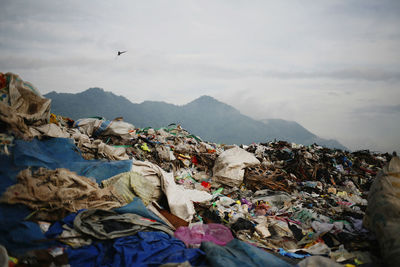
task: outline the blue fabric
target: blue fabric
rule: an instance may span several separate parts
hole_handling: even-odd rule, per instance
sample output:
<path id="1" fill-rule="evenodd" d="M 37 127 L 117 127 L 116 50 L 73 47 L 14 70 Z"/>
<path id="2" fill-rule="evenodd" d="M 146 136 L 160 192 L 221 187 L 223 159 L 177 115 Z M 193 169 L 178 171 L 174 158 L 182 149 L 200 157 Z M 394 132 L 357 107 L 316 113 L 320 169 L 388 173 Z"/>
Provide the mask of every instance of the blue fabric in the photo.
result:
<path id="1" fill-rule="evenodd" d="M 15 255 L 23 255 L 27 250 L 46 248 L 57 243 L 53 242 L 39 242 L 37 241 L 46 239 L 45 235 L 42 232 L 38 224 L 28 221 L 24 221 L 24 218 L 30 214 L 31 212 L 25 205 L 20 205 L 0 204 L 0 244 L 6 247 L 8 251 Z"/>
<path id="2" fill-rule="evenodd" d="M 132 213 L 137 214 L 146 218 L 152 219 L 165 224 L 160 218 L 146 208 L 140 198 L 136 197 L 132 202 L 120 208 L 114 209 L 114 211 L 120 214 L 128 213 Z M 64 218 L 60 221 L 53 223 L 45 234 L 47 238 L 55 238 L 62 233 L 64 224 L 71 228 L 75 228 L 73 223 L 75 218 L 83 209 L 75 213 L 70 213 Z"/>
<path id="3" fill-rule="evenodd" d="M 16 140 L 13 154 L 15 166 L 20 167 L 25 167 L 29 166 L 38 167 L 44 167 L 49 169 L 66 168 L 77 173 L 78 175 L 95 178 L 98 183 L 120 173 L 130 171 L 132 166 L 132 160 L 115 161 L 95 160 L 87 160 L 83 159 L 74 143 L 72 139 L 66 138 L 51 138 L 51 139 L 39 141 L 38 139 L 34 139 L 30 142 L 22 140 Z"/>
<path id="4" fill-rule="evenodd" d="M 116 239 L 114 243 L 108 242 L 104 242 L 82 247 L 78 249 L 69 248 L 67 251 L 69 264 L 72 266 L 158 266 L 167 263 L 179 263 L 189 261 L 191 265 L 196 266 L 206 265 L 204 254 L 200 249 L 194 249 L 186 248 L 183 242 L 163 232 L 139 232 L 137 235 L 124 237 Z"/>
<path id="5" fill-rule="evenodd" d="M 51 138 L 46 140 L 33 139 L 32 141 L 15 140 L 15 145 L 9 149 L 12 156 L 0 155 L 0 194 L 4 193 L 7 188 L 17 182 L 16 176 L 20 171 L 29 167 L 44 167 L 49 169 L 66 168 L 77 173 L 78 175 L 95 178 L 98 183 L 120 173 L 130 171 L 132 164 L 131 160 L 120 161 L 86 160 L 82 158 L 77 147 L 74 144 L 72 139 L 62 138 Z M 8 205 L 0 204 L 0 244 L 4 245 L 8 251 L 17 254 L 21 253 L 29 249 L 36 249 L 48 247 L 52 243 L 44 242 L 38 243 L 34 240 L 45 239 L 45 237 L 36 223 L 24 221 L 24 218 L 32 212 L 24 205 Z"/>
<path id="6" fill-rule="evenodd" d="M 152 219 L 164 224 L 166 223 L 155 214 L 147 209 L 142 201 L 139 197 L 135 197 L 132 202 L 122 207 L 114 209 L 114 211 L 120 214 L 128 213 L 132 213 L 137 214 L 146 218 Z"/>
<path id="7" fill-rule="evenodd" d="M 220 246 L 215 244 L 211 242 L 202 242 L 201 249 L 206 253 L 206 257 L 208 262 L 212 266 L 225 266 L 250 267 L 257 266 L 286 267 L 293 266 L 288 263 L 269 253 L 258 248 L 241 241 L 237 239 L 234 239 L 225 246 Z"/>
<path id="8" fill-rule="evenodd" d="M 81 212 L 85 210 L 86 209 L 82 209 L 77 212 L 68 214 L 67 216 L 60 221 L 58 221 L 54 223 L 50 226 L 48 230 L 45 234 L 47 238 L 55 238 L 63 232 L 63 225 L 65 224 L 71 228 L 75 227 L 73 223 L 76 216 Z"/>

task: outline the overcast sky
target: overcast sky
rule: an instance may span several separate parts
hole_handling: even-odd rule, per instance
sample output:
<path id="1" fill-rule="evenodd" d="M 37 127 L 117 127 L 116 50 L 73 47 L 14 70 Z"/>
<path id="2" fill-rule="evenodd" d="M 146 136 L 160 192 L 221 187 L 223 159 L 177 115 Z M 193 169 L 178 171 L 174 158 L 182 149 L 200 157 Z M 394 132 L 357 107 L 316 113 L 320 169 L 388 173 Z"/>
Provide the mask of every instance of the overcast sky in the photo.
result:
<path id="1" fill-rule="evenodd" d="M 202 95 L 209 95 L 238 109 L 244 114 L 256 119 L 279 118 L 296 121 L 322 138 L 333 138 L 353 150 L 366 148 L 376 151 L 400 151 L 400 1 L 338 0 L 266 1 L 240 0 L 124 1 L 68 1 L 38 0 L 32 1 L 2 0 L 0 11 L 0 72 L 14 72 L 33 84 L 44 94 L 51 91 L 77 93 L 92 87 L 100 87 L 138 103 L 147 100 L 158 100 L 180 105 L 185 104 Z M 128 50 L 126 54 L 116 57 L 117 50 Z"/>

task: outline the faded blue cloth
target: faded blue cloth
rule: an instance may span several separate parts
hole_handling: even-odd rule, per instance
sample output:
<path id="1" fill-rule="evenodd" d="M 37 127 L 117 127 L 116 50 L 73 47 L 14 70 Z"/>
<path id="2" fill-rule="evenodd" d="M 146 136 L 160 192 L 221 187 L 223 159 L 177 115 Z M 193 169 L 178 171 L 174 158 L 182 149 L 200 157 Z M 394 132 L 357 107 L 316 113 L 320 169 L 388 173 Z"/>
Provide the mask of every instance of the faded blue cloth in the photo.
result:
<path id="1" fill-rule="evenodd" d="M 71 170 L 82 176 L 95 178 L 98 184 L 99 183 L 104 180 L 121 173 L 130 171 L 132 166 L 132 161 L 130 160 L 115 161 L 97 160 L 85 160 L 81 155 L 78 148 L 75 145 L 72 139 L 66 138 L 53 138 L 46 140 L 33 139 L 32 141 L 16 140 L 14 149 L 13 150 L 13 157 L 15 166 L 20 167 L 26 167 L 30 166 L 37 167 L 44 167 L 49 169 L 64 168 Z"/>
<path id="2" fill-rule="evenodd" d="M 201 249 L 206 253 L 206 257 L 208 262 L 211 266 L 226 266 L 249 267 L 258 266 L 262 267 L 266 266 L 275 267 L 288 267 L 293 266 L 288 263 L 269 253 L 258 248 L 241 241 L 237 239 L 234 239 L 225 246 L 221 246 L 217 245 L 212 242 L 202 242 Z"/>
<path id="3" fill-rule="evenodd" d="M 103 242 L 75 249 L 67 248 L 68 261 L 71 266 L 158 266 L 167 263 L 181 263 L 187 261 L 194 266 L 202 266 L 206 265 L 204 252 L 199 249 L 187 248 L 183 242 L 163 232 L 140 232 L 133 236 L 129 236 L 116 239 L 113 241 Z"/>
<path id="4" fill-rule="evenodd" d="M 67 225 L 69 228 L 73 228 L 74 226 L 74 224 L 73 223 L 75 218 L 80 212 L 85 210 L 86 209 L 82 209 L 77 212 L 71 213 L 69 214 L 60 221 L 58 221 L 52 224 L 49 228 L 45 235 L 48 238 L 55 238 L 60 235 L 63 231 L 64 230 L 63 225 Z"/>
<path id="5" fill-rule="evenodd" d="M 137 214 L 144 217 L 155 220 L 161 223 L 166 224 L 163 220 L 162 220 L 155 214 L 146 208 L 144 204 L 140 198 L 139 197 L 135 197 L 132 202 L 122 207 L 114 209 L 114 211 L 121 214 L 128 213 L 132 213 Z"/>
<path id="6" fill-rule="evenodd" d="M 46 248 L 56 244 L 54 241 L 42 242 L 47 237 L 42 232 L 38 224 L 30 221 L 24 221 L 24 218 L 32 212 L 24 205 L 18 204 L 19 205 L 0 204 L 0 244 L 6 247 L 9 253 L 16 255 L 23 255 L 27 250 Z"/>

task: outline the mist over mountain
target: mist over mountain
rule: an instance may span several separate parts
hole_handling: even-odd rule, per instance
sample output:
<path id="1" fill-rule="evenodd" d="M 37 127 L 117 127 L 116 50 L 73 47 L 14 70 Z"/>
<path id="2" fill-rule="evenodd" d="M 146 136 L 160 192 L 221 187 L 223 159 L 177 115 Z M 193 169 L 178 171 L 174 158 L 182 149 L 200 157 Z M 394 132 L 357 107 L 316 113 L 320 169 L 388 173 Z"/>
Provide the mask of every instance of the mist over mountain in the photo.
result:
<path id="1" fill-rule="evenodd" d="M 107 92 L 100 88 L 91 88 L 83 92 L 74 94 L 50 92 L 44 96 L 52 100 L 51 108 L 53 113 L 69 117 L 75 120 L 81 118 L 99 116 L 112 120 L 117 117 L 123 117 L 125 121 L 129 122 L 136 126 L 141 128 L 150 126 L 156 128 L 167 126 L 172 123 L 181 124 L 185 129 L 207 141 L 229 144 L 249 144 L 255 142 L 265 142 L 277 139 L 307 145 L 315 143 L 332 148 L 347 149 L 337 141 L 320 138 L 309 131 L 296 122 L 279 119 L 256 120 L 242 114 L 236 109 L 209 96 L 202 96 L 187 104 L 180 106 L 158 101 L 145 101 L 139 104 L 133 103 L 124 97 Z"/>

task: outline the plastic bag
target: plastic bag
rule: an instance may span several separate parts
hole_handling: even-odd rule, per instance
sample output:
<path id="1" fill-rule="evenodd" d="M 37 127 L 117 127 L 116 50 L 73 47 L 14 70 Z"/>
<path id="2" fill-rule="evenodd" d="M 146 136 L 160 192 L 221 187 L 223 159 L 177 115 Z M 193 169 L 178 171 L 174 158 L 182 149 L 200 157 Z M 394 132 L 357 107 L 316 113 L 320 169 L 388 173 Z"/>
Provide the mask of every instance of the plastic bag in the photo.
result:
<path id="1" fill-rule="evenodd" d="M 221 224 L 209 223 L 211 224 L 194 224 L 188 227 L 180 227 L 176 230 L 174 236 L 183 241 L 187 246 L 192 245 L 200 247 L 201 242 L 210 241 L 218 245 L 224 246 L 234 238 L 229 228 Z"/>

